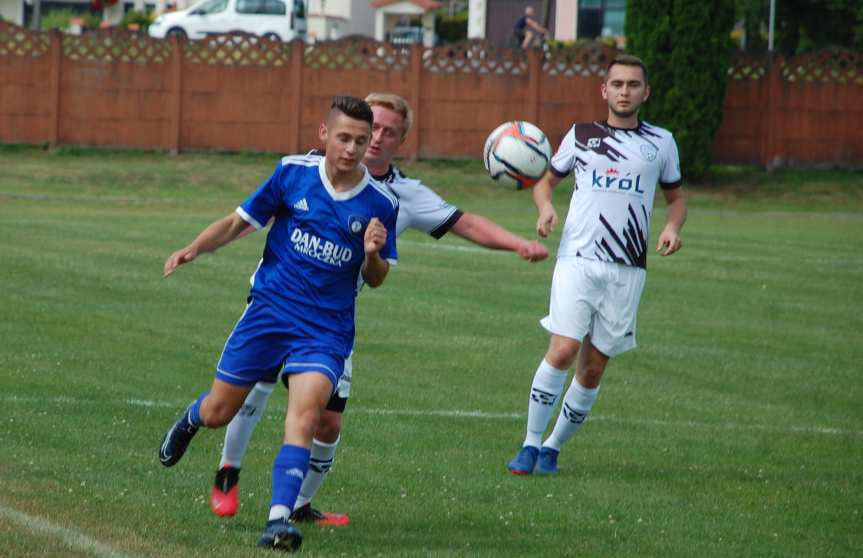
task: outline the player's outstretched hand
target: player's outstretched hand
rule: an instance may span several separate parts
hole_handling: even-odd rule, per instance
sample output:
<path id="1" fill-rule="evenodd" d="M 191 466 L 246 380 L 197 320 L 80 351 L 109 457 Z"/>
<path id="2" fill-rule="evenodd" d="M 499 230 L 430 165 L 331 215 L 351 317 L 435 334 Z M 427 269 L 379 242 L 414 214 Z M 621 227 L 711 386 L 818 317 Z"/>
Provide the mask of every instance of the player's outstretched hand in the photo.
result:
<path id="1" fill-rule="evenodd" d="M 550 203 L 542 206 L 538 209 L 539 214 L 536 227 L 537 232 L 541 237 L 546 238 L 553 229 L 557 222 L 557 215 L 552 205 Z"/>
<path id="2" fill-rule="evenodd" d="M 386 242 L 387 232 L 386 228 L 378 218 L 373 217 L 370 221 L 366 229 L 364 239 L 364 249 L 366 254 L 378 253 L 384 246 Z"/>
<path id="3" fill-rule="evenodd" d="M 668 256 L 676 252 L 681 249 L 683 244 L 678 232 L 674 228 L 666 227 L 659 236 L 657 247 L 657 251 L 661 252 L 661 256 Z"/>
<path id="4" fill-rule="evenodd" d="M 172 253 L 165 262 L 163 272 L 163 277 L 169 276 L 180 265 L 193 261 L 197 256 L 197 250 L 190 247 L 186 247 Z"/>
<path id="5" fill-rule="evenodd" d="M 519 248 L 518 253 L 521 258 L 530 262 L 536 262 L 544 260 L 548 257 L 548 250 L 544 245 L 537 241 L 525 241 Z"/>

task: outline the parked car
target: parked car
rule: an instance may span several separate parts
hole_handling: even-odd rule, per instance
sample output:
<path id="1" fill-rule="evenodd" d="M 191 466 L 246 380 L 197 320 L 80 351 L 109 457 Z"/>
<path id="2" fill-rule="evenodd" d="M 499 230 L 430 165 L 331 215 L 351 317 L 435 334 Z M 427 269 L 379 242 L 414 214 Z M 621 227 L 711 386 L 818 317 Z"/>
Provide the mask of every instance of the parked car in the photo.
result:
<path id="1" fill-rule="evenodd" d="M 163 38 L 176 35 L 182 38 L 200 39 L 209 35 L 234 32 L 245 32 L 276 40 L 289 41 L 295 38 L 305 39 L 306 27 L 306 13 L 304 0 L 203 0 L 184 10 L 160 14 L 149 27 L 149 35 L 155 38 Z"/>

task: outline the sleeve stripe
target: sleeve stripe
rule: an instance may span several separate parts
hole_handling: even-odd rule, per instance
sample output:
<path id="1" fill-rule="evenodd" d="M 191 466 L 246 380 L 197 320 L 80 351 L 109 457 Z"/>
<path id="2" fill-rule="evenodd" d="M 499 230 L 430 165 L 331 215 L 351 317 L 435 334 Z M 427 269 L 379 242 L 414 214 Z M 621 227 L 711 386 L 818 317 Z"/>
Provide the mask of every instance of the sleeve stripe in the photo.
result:
<path id="1" fill-rule="evenodd" d="M 660 182 L 660 185 L 661 189 L 665 190 L 669 190 L 678 188 L 682 186 L 682 179 L 678 179 L 677 181 L 669 183 L 666 183 Z"/>
<path id="2" fill-rule="evenodd" d="M 284 156 L 281 160 L 282 167 L 291 164 L 296 164 L 304 166 L 315 166 L 319 164 L 320 156 L 311 152 L 306 155 L 292 155 Z"/>
<path id="3" fill-rule="evenodd" d="M 243 208 L 238 206 L 235 211 L 238 214 L 247 222 L 253 226 L 258 230 L 265 228 L 256 220 L 246 212 Z"/>
<path id="4" fill-rule="evenodd" d="M 450 216 L 445 221 L 428 233 L 435 239 L 439 239 L 447 233 L 464 214 L 462 211 L 456 208 Z"/>
<path id="5" fill-rule="evenodd" d="M 549 169 L 552 173 L 553 174 L 559 178 L 563 178 L 569 175 L 569 171 L 564 172 L 557 169 L 552 165 L 549 165 Z"/>

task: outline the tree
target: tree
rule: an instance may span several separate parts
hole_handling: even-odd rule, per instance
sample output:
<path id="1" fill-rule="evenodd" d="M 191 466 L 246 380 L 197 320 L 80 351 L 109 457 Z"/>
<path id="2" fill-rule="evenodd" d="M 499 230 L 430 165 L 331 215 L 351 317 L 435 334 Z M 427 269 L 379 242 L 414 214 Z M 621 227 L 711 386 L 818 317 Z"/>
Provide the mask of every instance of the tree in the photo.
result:
<path id="1" fill-rule="evenodd" d="M 710 165 L 713 139 L 721 123 L 723 104 L 731 46 L 730 34 L 734 21 L 734 0 L 630 0 L 627 5 L 625 28 L 628 51 L 644 60 L 649 70 L 649 81 L 653 94 L 642 109 L 642 117 L 656 124 L 670 129 L 675 136 L 680 151 L 681 167 L 685 176 L 691 177 L 703 174 Z"/>

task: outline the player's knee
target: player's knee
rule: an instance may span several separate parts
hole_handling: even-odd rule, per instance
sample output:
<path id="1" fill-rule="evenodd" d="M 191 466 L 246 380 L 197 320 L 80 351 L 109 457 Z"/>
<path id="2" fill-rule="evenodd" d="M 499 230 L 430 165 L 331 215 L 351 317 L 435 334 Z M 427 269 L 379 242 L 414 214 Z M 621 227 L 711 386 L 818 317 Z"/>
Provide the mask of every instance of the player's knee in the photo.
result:
<path id="1" fill-rule="evenodd" d="M 558 369 L 565 370 L 569 368 L 573 363 L 579 350 L 579 343 L 574 340 L 565 341 L 561 340 L 554 340 L 550 345 L 545 357 L 545 360 L 552 366 Z"/>
<path id="2" fill-rule="evenodd" d="M 315 438 L 326 443 L 333 443 L 338 439 L 341 429 L 341 415 L 342 414 L 330 411 L 325 411 L 322 415 L 317 430 L 315 434 Z"/>
<path id="3" fill-rule="evenodd" d="M 576 372 L 576 376 L 579 383 L 584 387 L 591 389 L 599 386 L 604 372 L 605 367 L 594 363 L 587 363 L 587 364 L 580 366 Z"/>
<path id="4" fill-rule="evenodd" d="M 301 438 L 310 440 L 315 436 L 319 426 L 320 413 L 313 409 L 307 409 L 296 412 L 290 412 L 287 418 L 286 425 L 294 434 L 300 436 Z"/>
<path id="5" fill-rule="evenodd" d="M 210 428 L 218 428 L 227 425 L 231 420 L 235 413 L 235 408 L 222 404 L 217 403 L 201 408 L 201 418 L 204 424 Z"/>

